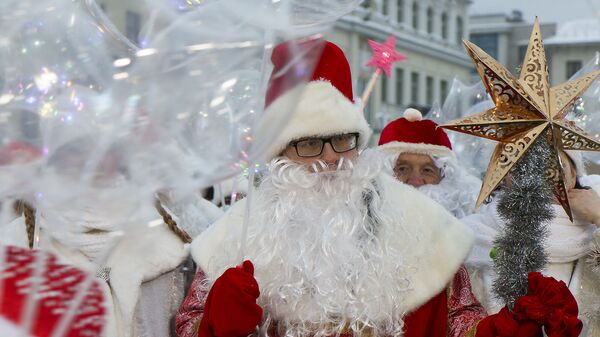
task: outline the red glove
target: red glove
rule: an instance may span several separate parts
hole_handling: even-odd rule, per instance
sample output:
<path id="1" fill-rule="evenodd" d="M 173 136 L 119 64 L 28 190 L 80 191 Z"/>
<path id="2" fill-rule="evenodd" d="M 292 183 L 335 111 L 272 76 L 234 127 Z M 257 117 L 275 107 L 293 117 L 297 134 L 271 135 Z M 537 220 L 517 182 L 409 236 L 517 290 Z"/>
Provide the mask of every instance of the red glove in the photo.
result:
<path id="1" fill-rule="evenodd" d="M 204 310 L 204 314 L 199 326 L 198 337 L 237 337 L 246 336 L 254 332 L 257 326 L 261 322 L 263 310 L 256 302 L 260 294 L 258 285 L 253 275 L 255 270 L 251 261 L 245 260 L 242 265 L 226 270 L 214 283 L 207 297 Z"/>
<path id="2" fill-rule="evenodd" d="M 476 337 L 511 337 L 542 336 L 542 327 L 548 337 L 578 337 L 582 329 L 582 323 L 578 318 L 578 306 L 576 301 L 566 284 L 551 277 L 546 277 L 538 272 L 529 272 L 528 277 L 528 294 L 520 297 L 515 302 L 514 309 L 511 313 L 506 306 L 497 314 L 488 316 L 478 324 Z"/>
<path id="3" fill-rule="evenodd" d="M 541 324 L 531 321 L 518 322 L 509 310 L 505 307 L 497 313 L 489 316 L 480 321 L 476 329 L 476 337 L 542 337 L 543 335 Z"/>

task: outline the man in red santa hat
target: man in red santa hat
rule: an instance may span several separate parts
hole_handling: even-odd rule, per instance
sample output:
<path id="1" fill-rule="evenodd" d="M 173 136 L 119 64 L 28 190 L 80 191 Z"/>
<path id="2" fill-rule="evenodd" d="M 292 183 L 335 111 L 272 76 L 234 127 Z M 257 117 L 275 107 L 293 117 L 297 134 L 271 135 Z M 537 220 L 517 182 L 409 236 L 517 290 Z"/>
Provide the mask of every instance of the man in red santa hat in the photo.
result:
<path id="1" fill-rule="evenodd" d="M 362 106 L 353 102 L 350 70 L 343 51 L 327 41 L 309 83 L 305 87 L 287 88 L 273 77 L 297 70 L 282 68 L 293 55 L 284 43 L 275 49 L 272 58 L 274 69 L 267 96 L 266 117 L 289 108 L 290 95 L 301 92 L 295 113 L 267 154 L 271 160 L 268 171 L 254 193 L 250 210 L 244 253 L 248 260 L 238 267 L 247 199 L 239 202 L 192 243 L 192 254 L 199 267 L 196 278 L 176 318 L 178 337 L 207 336 L 221 337 L 256 336 L 463 336 L 484 314 L 476 302 L 463 303 L 461 312 L 448 312 L 449 303 L 462 300 L 461 295 L 452 288 L 448 297 L 447 288 L 469 252 L 473 234 L 442 207 L 411 187 L 400 183 L 383 171 L 381 152 L 365 149 L 371 131 L 363 115 Z"/>
<path id="2" fill-rule="evenodd" d="M 379 148 L 389 155 L 394 176 L 399 180 L 414 187 L 439 203 L 455 216 L 461 218 L 473 212 L 481 184 L 480 180 L 471 174 L 459 164 L 449 139 L 444 130 L 431 120 L 423 119 L 421 112 L 415 109 L 410 108 L 405 111 L 404 116 L 389 123 L 383 130 L 379 142 Z"/>

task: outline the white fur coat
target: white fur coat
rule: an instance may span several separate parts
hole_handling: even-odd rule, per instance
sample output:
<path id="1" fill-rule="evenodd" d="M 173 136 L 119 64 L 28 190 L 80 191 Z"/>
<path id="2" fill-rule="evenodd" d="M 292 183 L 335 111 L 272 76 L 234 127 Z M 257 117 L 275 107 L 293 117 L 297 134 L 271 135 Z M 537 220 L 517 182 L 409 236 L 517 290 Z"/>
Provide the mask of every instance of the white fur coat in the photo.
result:
<path id="1" fill-rule="evenodd" d="M 405 227 L 404 233 L 419 233 L 417 237 L 397 237 L 393 239 L 399 247 L 411 246 L 410 254 L 405 261 L 413 272 L 409 275 L 397 275 L 409 279 L 412 288 L 405 300 L 405 310 L 410 311 L 417 308 L 446 287 L 466 257 L 472 245 L 473 235 L 471 231 L 439 205 L 410 186 L 400 183 L 390 176 L 383 173 L 378 176 L 377 184 L 380 188 L 381 197 L 384 203 L 383 210 L 389 217 L 395 220 L 393 225 Z M 231 261 L 231 266 L 215 266 L 211 264 L 215 257 L 225 254 L 222 250 L 222 243 L 230 238 L 240 239 L 247 200 L 242 200 L 234 205 L 222 218 L 210 227 L 192 243 L 192 255 L 201 270 L 207 273 L 208 278 L 214 280 L 226 268 L 239 263 L 239 261 Z M 381 235 L 386 235 L 386 228 L 380 228 Z"/>

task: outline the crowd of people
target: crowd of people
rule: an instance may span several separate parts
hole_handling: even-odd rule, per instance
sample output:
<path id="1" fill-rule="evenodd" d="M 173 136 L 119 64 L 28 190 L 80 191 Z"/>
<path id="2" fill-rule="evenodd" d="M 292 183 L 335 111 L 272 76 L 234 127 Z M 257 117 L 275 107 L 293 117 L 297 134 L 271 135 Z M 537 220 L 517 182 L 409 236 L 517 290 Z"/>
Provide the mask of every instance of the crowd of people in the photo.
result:
<path id="1" fill-rule="evenodd" d="M 89 209 L 62 212 L 73 232 L 66 233 L 35 232 L 36 222 L 59 221 L 48 210 L 16 207 L 13 222 L 2 225 L 2 244 L 29 248 L 35 235 L 59 262 L 96 274 L 94 290 L 102 289 L 105 306 L 104 336 L 119 337 L 165 336 L 194 337 L 295 336 L 351 336 L 464 337 L 476 335 L 479 322 L 501 310 L 504 305 L 493 294 L 494 267 L 490 255 L 496 235 L 503 231 L 503 219 L 497 214 L 495 196 L 478 210 L 474 208 L 482 181 L 462 166 L 445 131 L 417 110 L 409 109 L 383 129 L 378 146 L 369 148 L 371 129 L 364 117 L 362 103 L 355 99 L 349 65 L 340 47 L 327 41 L 309 82 L 304 87 L 291 118 L 267 151 L 268 169 L 253 184 L 252 199 L 228 200 L 233 205 L 224 212 L 215 205 L 224 203 L 227 192 L 217 187 L 205 200 L 199 197 L 182 207 L 161 193 L 154 205 L 162 221 L 121 238 L 117 227 Z M 582 336 L 600 336 L 600 180 L 586 174 L 581 155 L 566 150 L 561 155 L 566 168 L 570 202 L 575 215 L 573 223 L 557 202 L 544 244 L 550 259 L 543 274 L 564 282 L 576 299 L 583 324 Z M 265 116 L 284 110 L 294 88 L 282 88 L 274 81 L 268 87 Z M 274 57 L 293 57 L 283 44 L 274 49 Z M 98 325 L 91 324 L 81 336 L 98 336 Z M 240 180 L 237 191 L 248 194 L 247 180 Z M 275 66 L 273 73 L 286 71 Z M 100 269 L 94 261 L 102 260 Z"/>

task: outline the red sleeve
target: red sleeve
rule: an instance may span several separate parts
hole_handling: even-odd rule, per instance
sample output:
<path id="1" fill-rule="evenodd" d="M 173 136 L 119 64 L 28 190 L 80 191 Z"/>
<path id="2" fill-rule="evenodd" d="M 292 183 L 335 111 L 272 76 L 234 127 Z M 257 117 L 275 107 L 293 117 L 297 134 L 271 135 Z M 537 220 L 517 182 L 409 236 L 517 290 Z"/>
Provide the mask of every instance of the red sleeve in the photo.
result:
<path id="1" fill-rule="evenodd" d="M 189 291 L 177 313 L 175 318 L 176 324 L 176 329 L 177 337 L 196 337 L 197 335 L 199 325 L 203 315 L 206 298 L 208 294 L 208 290 L 206 288 L 207 279 L 203 271 L 199 269 L 195 276 Z"/>
<path id="2" fill-rule="evenodd" d="M 450 287 L 450 292 L 448 300 L 449 320 L 448 319 L 449 330 L 448 337 L 463 337 L 468 336 L 471 331 L 478 323 L 481 320 L 487 316 L 487 312 L 475 297 L 472 291 L 468 272 L 464 266 L 461 266 L 454 278 Z"/>

